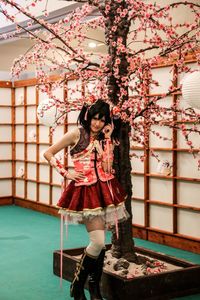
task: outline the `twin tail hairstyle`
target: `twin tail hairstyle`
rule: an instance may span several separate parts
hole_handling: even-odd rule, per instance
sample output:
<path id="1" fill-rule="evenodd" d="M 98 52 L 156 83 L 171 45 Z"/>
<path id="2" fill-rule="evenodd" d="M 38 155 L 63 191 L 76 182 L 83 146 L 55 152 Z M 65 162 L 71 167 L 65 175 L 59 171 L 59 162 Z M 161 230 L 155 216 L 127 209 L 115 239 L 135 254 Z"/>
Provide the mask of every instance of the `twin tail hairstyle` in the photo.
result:
<path id="1" fill-rule="evenodd" d="M 94 118 L 97 114 L 99 119 L 100 119 L 105 116 L 105 126 L 109 124 L 112 124 L 114 128 L 111 136 L 112 140 L 113 140 L 117 142 L 119 140 L 119 136 L 121 124 L 121 120 L 119 117 L 118 119 L 114 118 L 113 117 L 111 113 L 109 104 L 104 101 L 100 99 L 99 99 L 90 106 L 86 104 L 84 104 L 81 110 L 77 120 L 77 125 L 81 125 L 89 134 L 90 132 L 90 126 L 92 118 Z M 104 138 L 104 133 L 100 132 L 97 138 L 99 140 L 103 140 Z"/>

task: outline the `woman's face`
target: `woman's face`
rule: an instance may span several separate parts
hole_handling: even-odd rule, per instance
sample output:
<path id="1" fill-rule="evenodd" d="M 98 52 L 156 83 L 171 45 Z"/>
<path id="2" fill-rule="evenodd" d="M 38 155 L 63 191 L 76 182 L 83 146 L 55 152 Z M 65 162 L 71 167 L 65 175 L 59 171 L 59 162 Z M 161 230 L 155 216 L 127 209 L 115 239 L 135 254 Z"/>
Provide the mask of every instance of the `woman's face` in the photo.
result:
<path id="1" fill-rule="evenodd" d="M 101 118 L 99 118 L 99 114 L 96 114 L 91 120 L 90 129 L 91 133 L 96 134 L 97 134 L 102 130 L 105 125 L 105 116 L 104 116 Z"/>

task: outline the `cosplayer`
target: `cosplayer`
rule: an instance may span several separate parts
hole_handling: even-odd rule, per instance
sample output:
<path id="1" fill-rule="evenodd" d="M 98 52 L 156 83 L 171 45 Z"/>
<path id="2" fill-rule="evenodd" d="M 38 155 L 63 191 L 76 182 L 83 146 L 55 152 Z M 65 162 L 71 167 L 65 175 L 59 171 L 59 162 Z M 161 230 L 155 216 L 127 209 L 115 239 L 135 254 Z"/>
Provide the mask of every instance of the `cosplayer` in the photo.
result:
<path id="1" fill-rule="evenodd" d="M 60 209 L 60 213 L 66 215 L 69 222 L 84 223 L 89 234 L 90 242 L 86 248 L 80 262 L 77 267 L 71 286 L 71 295 L 76 300 L 86 300 L 84 292 L 84 285 L 88 276 L 90 300 L 102 300 L 99 284 L 101 278 L 105 251 L 105 231 L 106 227 L 115 225 L 120 221 L 127 219 L 128 215 L 124 205 L 125 193 L 117 180 L 114 176 L 112 167 L 113 159 L 113 149 L 116 144 L 118 131 L 110 115 L 110 109 L 108 104 L 101 100 L 98 100 L 90 106 L 84 105 L 78 118 L 78 122 L 79 126 L 74 130 L 66 133 L 61 140 L 50 147 L 44 154 L 51 166 L 55 167 L 60 174 L 71 181 L 62 194 L 57 204 Z M 70 152 L 74 166 L 74 172 L 68 172 L 60 162 L 56 159 L 55 154 L 70 145 Z"/>

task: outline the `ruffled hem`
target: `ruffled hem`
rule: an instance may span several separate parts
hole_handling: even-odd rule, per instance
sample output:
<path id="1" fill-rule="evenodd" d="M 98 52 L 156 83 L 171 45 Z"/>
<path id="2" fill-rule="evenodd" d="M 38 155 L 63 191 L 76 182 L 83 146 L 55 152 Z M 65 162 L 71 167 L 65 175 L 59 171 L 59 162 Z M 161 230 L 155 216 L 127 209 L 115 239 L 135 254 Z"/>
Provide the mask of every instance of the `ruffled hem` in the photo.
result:
<path id="1" fill-rule="evenodd" d="M 78 224 L 82 223 L 86 220 L 90 220 L 98 216 L 102 218 L 105 223 L 105 226 L 112 226 L 116 225 L 117 222 L 121 222 L 126 220 L 130 217 L 125 207 L 124 203 L 125 202 L 121 203 L 117 206 L 111 205 L 105 208 L 99 207 L 100 208 L 90 209 L 85 209 L 82 211 L 73 211 L 68 209 L 62 208 L 59 207 L 59 213 L 64 216 L 67 223 L 74 224 Z"/>

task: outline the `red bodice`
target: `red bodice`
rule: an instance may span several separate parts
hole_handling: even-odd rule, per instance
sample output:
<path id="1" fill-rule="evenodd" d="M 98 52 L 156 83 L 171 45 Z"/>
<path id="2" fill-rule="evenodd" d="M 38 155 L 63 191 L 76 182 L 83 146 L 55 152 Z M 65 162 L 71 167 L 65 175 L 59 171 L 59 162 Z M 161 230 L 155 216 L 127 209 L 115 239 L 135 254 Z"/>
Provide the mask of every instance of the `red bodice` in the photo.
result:
<path id="1" fill-rule="evenodd" d="M 86 185 L 90 185 L 94 183 L 99 179 L 104 182 L 106 181 L 114 178 L 113 174 L 104 172 L 103 168 L 102 167 L 102 160 L 105 159 L 105 152 L 103 152 L 102 146 L 98 140 L 88 140 L 90 141 L 86 141 L 87 147 L 83 150 L 81 152 L 71 151 L 71 155 L 74 166 L 75 171 L 79 172 L 81 171 L 85 177 L 83 180 L 78 180 L 80 181 L 75 183 L 76 186 Z M 79 142 L 75 146 L 80 149 L 80 147 Z M 82 140 L 81 136 L 79 141 L 81 141 L 83 141 Z M 82 134 L 82 130 L 80 130 L 80 134 Z"/>

